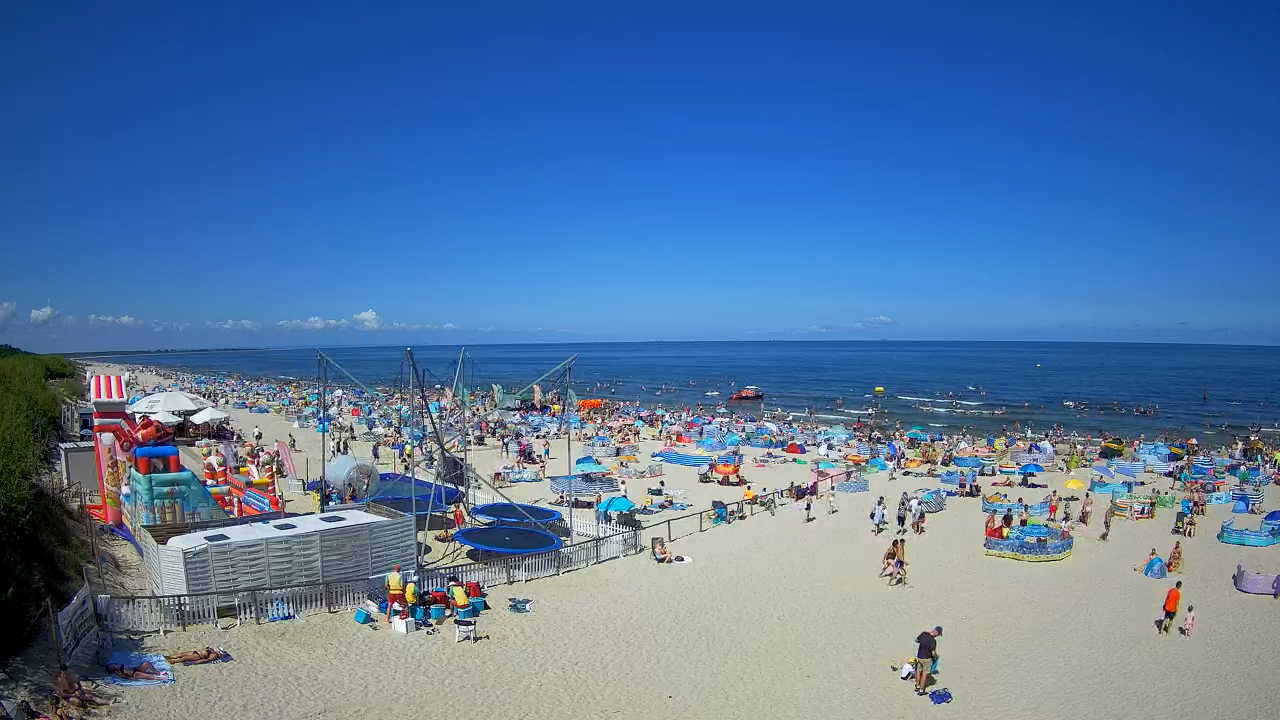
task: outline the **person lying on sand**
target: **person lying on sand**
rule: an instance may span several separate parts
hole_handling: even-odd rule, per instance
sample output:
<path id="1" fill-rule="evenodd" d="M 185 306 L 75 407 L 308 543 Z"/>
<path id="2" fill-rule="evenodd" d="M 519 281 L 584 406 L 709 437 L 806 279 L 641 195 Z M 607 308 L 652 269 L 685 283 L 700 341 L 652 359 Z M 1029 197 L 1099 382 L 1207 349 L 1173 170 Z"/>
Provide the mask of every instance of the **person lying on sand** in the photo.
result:
<path id="1" fill-rule="evenodd" d="M 54 689 L 57 696 L 64 701 L 78 708 L 87 708 L 97 706 L 107 706 L 112 704 L 111 700 L 97 695 L 82 686 L 78 677 L 73 673 L 69 671 L 66 665 L 61 664 L 54 682 Z"/>
<path id="2" fill-rule="evenodd" d="M 128 680 L 163 680 L 167 677 L 149 661 L 145 661 L 136 666 L 130 666 L 114 663 L 109 663 L 104 666 L 107 672 L 115 676 Z"/>
<path id="3" fill-rule="evenodd" d="M 186 651 L 164 656 L 166 660 L 172 662 L 181 662 L 195 664 L 201 664 L 216 661 L 223 655 L 222 650 L 209 647 L 203 649 L 192 651 Z"/>

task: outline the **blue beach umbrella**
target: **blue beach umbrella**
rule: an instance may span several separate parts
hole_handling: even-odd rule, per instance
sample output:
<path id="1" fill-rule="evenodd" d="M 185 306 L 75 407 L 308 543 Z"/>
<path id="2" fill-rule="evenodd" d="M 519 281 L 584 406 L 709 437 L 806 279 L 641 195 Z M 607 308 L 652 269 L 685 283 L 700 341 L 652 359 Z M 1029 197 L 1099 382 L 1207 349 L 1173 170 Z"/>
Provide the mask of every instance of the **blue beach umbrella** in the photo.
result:
<path id="1" fill-rule="evenodd" d="M 1044 472 L 1043 467 L 1037 464 L 1032 463 L 1023 465 L 1019 469 L 1019 473 L 1024 474 L 1028 474 Z"/>
<path id="2" fill-rule="evenodd" d="M 1091 468 L 1092 472 L 1099 474 L 1110 479 L 1114 479 L 1115 474 L 1110 468 L 1103 466 L 1095 466 Z"/>

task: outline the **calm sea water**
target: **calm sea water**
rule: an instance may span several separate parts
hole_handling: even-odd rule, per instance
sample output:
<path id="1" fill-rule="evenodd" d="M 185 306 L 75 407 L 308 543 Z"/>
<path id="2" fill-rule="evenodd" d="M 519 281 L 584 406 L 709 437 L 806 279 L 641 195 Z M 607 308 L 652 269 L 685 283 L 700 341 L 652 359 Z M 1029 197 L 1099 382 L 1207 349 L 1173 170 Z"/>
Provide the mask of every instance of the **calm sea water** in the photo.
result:
<path id="1" fill-rule="evenodd" d="M 858 419 L 851 411 L 873 407 L 905 423 L 956 429 L 961 425 L 995 428 L 1017 422 L 1045 429 L 1056 422 L 1085 433 L 1209 435 L 1223 441 L 1255 424 L 1273 428 L 1280 417 L 1280 348 L 1243 346 L 1054 343 L 872 342 L 740 342 L 630 343 L 470 346 L 464 372 L 468 386 L 522 387 L 575 353 L 572 377 L 579 395 L 590 396 L 598 383 L 601 395 L 670 406 L 726 401 L 735 386 L 756 385 L 766 391 L 765 407 L 801 412 L 811 409 L 829 421 Z M 316 350 L 288 350 L 199 352 L 116 357 L 116 361 L 186 369 L 199 372 L 313 379 L 318 375 Z M 348 347 L 324 349 L 326 354 L 367 385 L 404 383 L 403 347 Z M 445 346 L 414 347 L 417 362 L 441 383 L 453 379 L 459 348 Z M 1088 403 L 1087 412 L 1065 406 L 1064 401 Z M 1156 408 L 1154 415 L 1134 415 L 1132 408 Z M 331 369 L 330 379 L 341 382 L 341 374 Z M 877 386 L 885 388 L 883 396 L 873 396 Z"/>

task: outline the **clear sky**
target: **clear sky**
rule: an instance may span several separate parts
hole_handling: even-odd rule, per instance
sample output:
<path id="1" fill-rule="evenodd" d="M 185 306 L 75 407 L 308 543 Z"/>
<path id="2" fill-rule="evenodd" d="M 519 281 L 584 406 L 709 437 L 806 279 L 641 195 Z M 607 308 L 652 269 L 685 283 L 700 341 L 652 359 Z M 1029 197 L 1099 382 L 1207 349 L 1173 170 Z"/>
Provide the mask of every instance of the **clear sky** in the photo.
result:
<path id="1" fill-rule="evenodd" d="M 1280 4 L 1260 2 L 549 2 L 480 3 L 11 2 L 0 5 L 0 340 L 42 350 L 346 343 L 805 338 L 1156 340 L 1280 343 Z"/>

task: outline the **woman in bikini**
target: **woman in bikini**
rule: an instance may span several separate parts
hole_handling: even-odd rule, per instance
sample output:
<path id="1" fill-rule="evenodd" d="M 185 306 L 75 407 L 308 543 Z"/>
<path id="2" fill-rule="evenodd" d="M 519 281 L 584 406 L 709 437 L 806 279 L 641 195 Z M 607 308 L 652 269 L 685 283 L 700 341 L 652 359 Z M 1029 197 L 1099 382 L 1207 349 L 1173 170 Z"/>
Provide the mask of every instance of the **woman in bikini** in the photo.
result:
<path id="1" fill-rule="evenodd" d="M 170 662 L 181 662 L 195 664 L 201 664 L 214 661 L 220 658 L 222 654 L 222 650 L 209 647 L 207 647 L 201 650 L 189 651 L 180 652 L 172 655 L 166 655 L 165 659 Z"/>
<path id="2" fill-rule="evenodd" d="M 1167 571 L 1171 573 L 1181 572 L 1183 559 L 1183 550 L 1180 541 L 1175 541 L 1175 544 L 1170 553 L 1166 565 Z"/>
<path id="3" fill-rule="evenodd" d="M 164 680 L 168 677 L 148 661 L 145 661 L 133 667 L 115 663 L 108 663 L 105 667 L 108 673 L 127 680 Z"/>
<path id="4" fill-rule="evenodd" d="M 878 577 L 883 577 L 892 572 L 894 566 L 894 562 L 897 556 L 897 550 L 900 540 L 894 539 L 884 555 L 882 562 L 882 570 Z"/>

